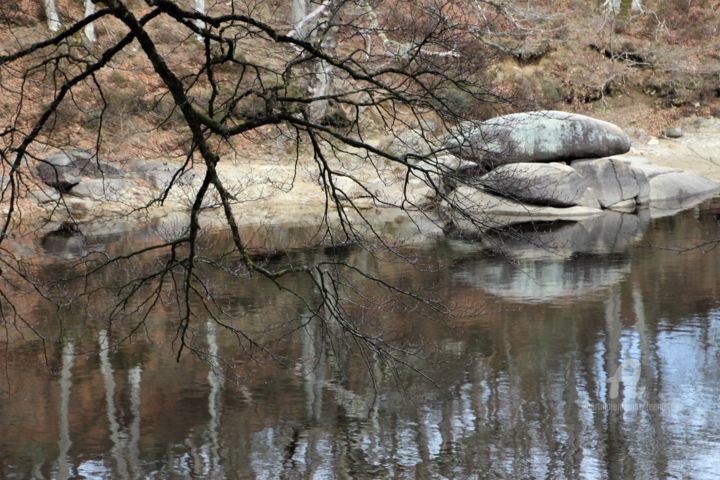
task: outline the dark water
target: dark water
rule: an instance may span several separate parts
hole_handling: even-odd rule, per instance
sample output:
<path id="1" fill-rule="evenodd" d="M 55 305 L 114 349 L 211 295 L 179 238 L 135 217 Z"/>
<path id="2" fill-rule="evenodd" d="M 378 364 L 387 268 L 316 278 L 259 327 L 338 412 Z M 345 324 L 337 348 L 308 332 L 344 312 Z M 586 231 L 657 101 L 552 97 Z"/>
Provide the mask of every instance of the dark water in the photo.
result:
<path id="1" fill-rule="evenodd" d="M 164 304 L 131 337 L 125 335 L 137 325 L 131 316 L 109 327 L 91 308 L 57 311 L 27 298 L 37 328 L 55 341 L 44 344 L 23 326 L 5 328 L 0 346 L 0 478 L 720 478 L 720 249 L 705 243 L 720 238 L 720 203 L 712 201 L 676 216 L 656 219 L 617 215 L 587 223 L 540 228 L 500 239 L 505 255 L 496 254 L 476 242 L 448 241 L 405 252 L 415 264 L 373 256 L 361 249 L 345 249 L 341 259 L 452 307 L 452 313 L 399 300 L 365 284 L 375 308 L 359 303 L 349 287 L 338 286 L 340 301 L 364 332 L 378 332 L 413 356 L 397 356 L 420 374 L 360 346 L 331 319 L 308 321 L 307 305 L 259 280 L 241 280 L 218 287 L 218 301 L 228 313 L 228 324 L 266 343 L 272 355 L 198 316 L 190 327 L 192 345 L 198 350 L 175 361 L 177 324 L 170 321 L 173 303 Z M 294 261 L 311 260 L 314 254 L 298 254 Z"/>

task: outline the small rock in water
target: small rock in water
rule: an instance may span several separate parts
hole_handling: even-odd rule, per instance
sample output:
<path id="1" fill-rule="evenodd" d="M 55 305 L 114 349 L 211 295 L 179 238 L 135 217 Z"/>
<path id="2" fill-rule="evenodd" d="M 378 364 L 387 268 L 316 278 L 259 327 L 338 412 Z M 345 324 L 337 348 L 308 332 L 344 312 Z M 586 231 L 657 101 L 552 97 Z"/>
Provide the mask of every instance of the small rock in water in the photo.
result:
<path id="1" fill-rule="evenodd" d="M 681 127 L 680 126 L 676 126 L 676 127 L 669 128 L 664 131 L 664 136 L 668 138 L 679 138 L 683 137 L 683 132 Z"/>

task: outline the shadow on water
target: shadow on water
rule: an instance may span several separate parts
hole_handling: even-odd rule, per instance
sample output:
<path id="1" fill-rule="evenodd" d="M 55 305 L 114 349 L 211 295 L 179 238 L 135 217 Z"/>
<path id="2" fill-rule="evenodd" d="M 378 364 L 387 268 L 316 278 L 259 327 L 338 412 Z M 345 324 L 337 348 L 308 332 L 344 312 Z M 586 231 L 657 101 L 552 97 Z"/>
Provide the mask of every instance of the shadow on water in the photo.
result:
<path id="1" fill-rule="evenodd" d="M 233 310 L 233 327 L 277 338 L 273 346 L 284 366 L 262 355 L 238 352 L 238 339 L 211 322 L 195 322 L 191 340 L 204 354 L 204 362 L 190 355 L 175 364 L 172 341 L 176 326 L 157 317 L 129 342 L 117 343 L 127 325 L 113 325 L 114 331 L 79 311 L 59 312 L 36 308 L 37 325 L 51 330 L 64 314 L 63 342 L 50 346 L 48 365 L 39 341 L 28 335 L 0 344 L 0 355 L 7 360 L 0 387 L 0 477 L 5 478 L 519 478 L 712 478 L 720 468 L 720 421 L 714 405 L 720 396 L 720 294 L 720 248 L 690 248 L 720 237 L 717 214 L 720 204 L 716 199 L 679 215 L 655 219 L 619 214 L 507 236 L 501 244 L 504 257 L 492 253 L 497 246 L 456 240 L 416 249 L 412 254 L 433 257 L 447 268 L 419 269 L 405 263 L 384 261 L 356 248 L 329 249 L 316 255 L 342 255 L 344 260 L 411 289 L 429 292 L 464 314 L 384 309 L 361 311 L 344 292 L 337 292 L 346 309 L 407 347 L 423 347 L 425 354 L 413 364 L 435 381 L 434 385 L 379 358 L 358 353 L 330 319 L 312 319 L 300 302 L 260 281 L 244 280 L 224 287 L 220 300 Z"/>

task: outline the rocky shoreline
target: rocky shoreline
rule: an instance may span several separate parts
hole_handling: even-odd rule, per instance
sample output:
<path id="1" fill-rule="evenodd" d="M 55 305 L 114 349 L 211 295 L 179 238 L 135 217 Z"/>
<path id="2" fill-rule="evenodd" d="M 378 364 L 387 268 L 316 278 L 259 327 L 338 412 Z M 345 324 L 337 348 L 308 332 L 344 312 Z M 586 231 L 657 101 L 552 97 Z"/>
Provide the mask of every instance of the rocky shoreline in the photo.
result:
<path id="1" fill-rule="evenodd" d="M 379 170 L 341 160 L 336 185 L 348 218 L 365 221 L 390 242 L 406 243 L 439 237 L 450 231 L 474 235 L 481 226 L 491 228 L 530 222 L 567 221 L 581 223 L 595 217 L 620 215 L 647 218 L 670 215 L 694 205 L 720 190 L 720 167 L 712 157 L 716 145 L 720 145 L 720 127 L 709 120 L 679 138 L 632 142 L 619 127 L 602 121 L 563 112 L 530 112 L 459 127 L 448 135 L 437 139 L 411 131 L 377 143 L 396 155 L 401 154 L 420 171 L 408 180 L 406 169 L 391 165 Z M 24 203 L 26 229 L 10 238 L 19 256 L 47 254 L 72 258 L 94 249 L 107 250 L 110 243 L 126 244 L 128 238 L 169 239 L 183 234 L 192 200 L 204 173 L 197 165 L 183 170 L 177 164 L 155 160 L 132 161 L 121 165 L 107 164 L 80 150 L 66 150 L 52 154 L 36 164 L 39 182 L 27 190 Z M 220 173 L 236 198 L 236 219 L 247 239 L 249 247 L 261 250 L 299 248 L 315 243 L 317 231 L 324 221 L 326 198 L 316 178 L 290 162 L 249 160 L 245 162 L 234 160 L 221 165 Z M 225 228 L 217 197 L 209 193 L 200 218 L 204 231 L 219 232 Z M 162 201 L 152 201 L 162 192 Z"/>

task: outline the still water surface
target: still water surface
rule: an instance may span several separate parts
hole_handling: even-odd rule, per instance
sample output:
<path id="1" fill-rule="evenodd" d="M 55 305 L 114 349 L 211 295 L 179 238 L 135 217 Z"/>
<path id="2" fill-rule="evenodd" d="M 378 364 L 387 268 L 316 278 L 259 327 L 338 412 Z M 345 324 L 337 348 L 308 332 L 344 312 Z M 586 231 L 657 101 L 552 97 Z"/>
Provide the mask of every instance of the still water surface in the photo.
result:
<path id="1" fill-rule="evenodd" d="M 711 201 L 680 215 L 652 220 L 620 215 L 595 223 L 527 232 L 520 238 L 504 238 L 505 256 L 494 255 L 474 242 L 445 241 L 412 251 L 413 257 L 430 259 L 416 265 L 379 259 L 357 248 L 343 251 L 343 260 L 358 265 L 406 288 L 425 292 L 453 307 L 453 314 L 422 308 L 405 309 L 346 307 L 363 323 L 377 329 L 396 344 L 420 353 L 408 361 L 433 381 L 372 355 L 361 357 L 351 344 L 335 339 L 331 322 L 309 322 L 300 302 L 259 281 L 245 280 L 226 287 L 220 301 L 233 312 L 236 327 L 278 339 L 272 343 L 275 359 L 253 349 L 212 322 L 194 322 L 192 344 L 209 356 L 186 354 L 176 363 L 175 326 L 157 315 L 131 339 L 123 339 L 122 326 L 109 327 L 89 312 L 58 313 L 38 303 L 33 321 L 62 339 L 45 347 L 31 334 L 10 333 L 0 344 L 0 478 L 161 478 L 719 478 L 720 470 L 720 249 L 709 246 L 678 252 L 720 238 L 720 203 Z"/>

